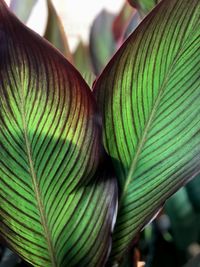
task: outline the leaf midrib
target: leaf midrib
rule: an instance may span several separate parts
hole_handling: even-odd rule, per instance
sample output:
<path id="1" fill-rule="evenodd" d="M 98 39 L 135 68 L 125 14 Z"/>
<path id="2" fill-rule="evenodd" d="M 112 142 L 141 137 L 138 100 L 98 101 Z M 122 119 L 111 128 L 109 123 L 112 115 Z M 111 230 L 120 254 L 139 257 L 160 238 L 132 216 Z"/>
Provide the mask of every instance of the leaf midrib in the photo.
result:
<path id="1" fill-rule="evenodd" d="M 152 108 L 149 118 L 146 123 L 145 125 L 143 134 L 141 140 L 138 144 L 137 150 L 133 160 L 130 167 L 125 184 L 123 190 L 119 203 L 119 210 L 120 208 L 127 191 L 129 184 L 130 184 L 133 177 L 134 173 L 136 169 L 140 154 L 146 142 L 146 138 L 149 130 L 151 126 L 152 121 L 154 120 L 154 116 L 160 103 L 164 90 L 169 78 L 170 78 L 170 74 L 175 65 L 180 53 L 181 53 L 188 40 L 192 34 L 194 32 L 191 32 L 186 39 L 185 38 L 184 44 L 182 44 L 177 52 L 174 56 L 174 58 L 171 63 L 168 70 L 165 78 L 160 87 L 161 87 L 157 97 Z"/>
<path id="2" fill-rule="evenodd" d="M 23 77 L 21 80 L 21 87 L 22 89 L 20 90 L 21 94 L 21 112 L 23 128 L 24 135 L 26 148 L 27 152 L 28 160 L 30 168 L 30 173 L 32 180 L 33 184 L 33 188 L 35 193 L 36 200 L 39 211 L 42 226 L 44 230 L 44 234 L 47 244 L 47 246 L 52 266 L 53 267 L 57 267 L 57 265 L 53 246 L 51 241 L 50 234 L 46 217 L 44 210 L 44 206 L 43 205 L 39 188 L 37 181 L 37 177 L 34 168 L 34 166 L 31 154 L 31 148 L 27 132 L 27 127 L 25 111 L 24 92 Z"/>

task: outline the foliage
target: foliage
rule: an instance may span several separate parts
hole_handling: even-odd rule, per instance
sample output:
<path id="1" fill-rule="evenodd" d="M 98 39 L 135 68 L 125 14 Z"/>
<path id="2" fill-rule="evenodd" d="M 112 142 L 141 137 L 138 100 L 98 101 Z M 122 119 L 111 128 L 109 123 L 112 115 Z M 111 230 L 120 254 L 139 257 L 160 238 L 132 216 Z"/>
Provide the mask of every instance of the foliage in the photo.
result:
<path id="1" fill-rule="evenodd" d="M 95 19 L 91 28 L 89 45 L 80 42 L 75 52 L 70 52 L 62 24 L 51 1 L 47 1 L 49 14 L 45 36 L 57 49 L 29 29 L 14 16 L 5 5 L 4 1 L 0 0 L 0 120 L 1 129 L 0 136 L 0 237 L 18 256 L 2 246 L 0 267 L 8 266 L 13 267 L 26 265 L 20 258 L 36 267 L 87 267 L 130 267 L 137 264 L 140 259 L 145 261 L 147 266 L 155 267 L 159 266 L 182 267 L 185 263 L 189 267 L 198 262 L 198 254 L 194 260 L 188 261 L 197 254 L 192 247 L 200 243 L 200 166 L 199 162 L 200 140 L 200 92 L 200 2 L 196 0 L 164 0 L 160 2 L 147 0 L 128 1 L 134 8 L 125 4 L 119 14 L 111 14 L 104 10 Z M 12 0 L 11 8 L 25 23 L 36 1 L 32 1 L 27 9 L 17 1 Z M 165 208 L 151 225 L 142 230 L 162 209 L 166 200 Z"/>

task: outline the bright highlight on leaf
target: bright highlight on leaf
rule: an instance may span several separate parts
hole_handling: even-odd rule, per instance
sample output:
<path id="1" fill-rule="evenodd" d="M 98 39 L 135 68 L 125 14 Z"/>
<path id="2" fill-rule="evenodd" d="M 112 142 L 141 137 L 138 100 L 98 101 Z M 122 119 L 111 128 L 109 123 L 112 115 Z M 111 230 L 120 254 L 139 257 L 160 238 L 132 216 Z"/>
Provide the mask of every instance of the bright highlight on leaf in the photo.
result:
<path id="1" fill-rule="evenodd" d="M 0 1 L 0 134 L 0 234 L 12 249 L 34 266 L 41 267 L 89 267 L 102 267 L 107 259 L 111 244 L 111 228 L 113 227 L 117 196 L 115 180 L 111 171 L 101 158 L 100 129 L 94 100 L 87 85 L 76 70 L 68 63 L 64 57 L 45 41 L 27 28 L 11 14 L 2 0 Z"/>
<path id="2" fill-rule="evenodd" d="M 200 172 L 200 91 L 200 0 L 167 0 L 160 3 L 143 21 L 112 59 L 95 84 L 94 89 L 100 110 L 103 115 L 103 139 L 106 150 L 112 159 L 118 176 L 121 194 L 119 202 L 119 212 L 113 238 L 113 244 L 110 261 L 112 262 L 119 261 L 137 233 L 151 218 L 168 197 L 189 180 Z"/>

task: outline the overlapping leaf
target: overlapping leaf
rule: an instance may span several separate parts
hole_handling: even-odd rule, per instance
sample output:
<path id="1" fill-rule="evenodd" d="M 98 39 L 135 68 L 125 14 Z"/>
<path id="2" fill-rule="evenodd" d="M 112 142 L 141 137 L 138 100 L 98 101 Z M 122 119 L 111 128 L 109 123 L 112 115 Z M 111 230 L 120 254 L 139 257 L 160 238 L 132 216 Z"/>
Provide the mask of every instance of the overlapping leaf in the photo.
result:
<path id="1" fill-rule="evenodd" d="M 49 42 L 50 42 L 71 62 L 73 61 L 72 58 L 69 47 L 66 35 L 61 21 L 57 14 L 57 13 L 51 1 L 52 0 L 48 0 L 47 2 L 48 8 L 48 18 L 46 30 L 44 36 Z"/>
<path id="2" fill-rule="evenodd" d="M 161 2 L 143 21 L 116 54 L 97 81 L 94 88 L 99 107 L 103 115 L 103 137 L 105 148 L 113 160 L 118 177 L 121 193 L 119 205 L 119 212 L 113 238 L 113 246 L 111 260 L 113 262 L 118 261 L 131 243 L 135 235 L 148 221 L 168 197 L 190 179 L 200 172 L 200 58 L 200 2 L 196 0 L 167 0 Z"/>
<path id="3" fill-rule="evenodd" d="M 99 143 L 99 131 L 98 120 L 94 101 L 88 87 L 79 74 L 58 52 L 47 43 L 20 23 L 8 10 L 4 2 L 0 0 L 0 147 L 0 234 L 12 249 L 34 266 L 42 267 L 103 266 L 110 248 L 111 230 L 114 218 L 116 193 L 115 181 L 106 165 L 98 168 L 102 148 Z"/>

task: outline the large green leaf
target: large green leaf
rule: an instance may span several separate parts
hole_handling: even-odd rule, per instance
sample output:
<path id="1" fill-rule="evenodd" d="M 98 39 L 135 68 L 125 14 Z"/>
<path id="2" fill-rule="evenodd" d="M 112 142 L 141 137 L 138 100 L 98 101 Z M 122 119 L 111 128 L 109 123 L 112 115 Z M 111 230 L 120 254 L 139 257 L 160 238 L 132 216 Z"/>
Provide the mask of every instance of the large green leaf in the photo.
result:
<path id="1" fill-rule="evenodd" d="M 66 35 L 61 21 L 51 1 L 52 0 L 47 0 L 48 10 L 48 18 L 46 30 L 44 36 L 47 40 L 53 44 L 71 63 L 72 61 L 72 56 L 69 47 Z"/>
<path id="2" fill-rule="evenodd" d="M 112 261 L 118 261 L 131 243 L 137 232 L 143 227 L 169 196 L 190 179 L 200 172 L 200 64 L 200 0 L 167 0 L 161 2 L 143 21 L 115 55 L 102 73 L 94 86 L 94 90 L 103 119 L 103 139 L 106 150 L 112 158 L 118 177 L 121 192 L 118 217 L 113 237 Z"/>
<path id="3" fill-rule="evenodd" d="M 40 267 L 52 267 L 103 266 L 110 250 L 111 236 L 111 230 L 113 226 L 116 201 L 116 189 L 115 180 L 105 162 L 101 158 L 100 129 L 94 100 L 87 85 L 78 73 L 65 58 L 44 40 L 27 28 L 11 14 L 2 0 L 0 0 L 0 108 L 0 237 L 3 237 L 10 247 L 31 264 Z"/>
<path id="4" fill-rule="evenodd" d="M 10 9 L 16 14 L 18 18 L 25 23 L 28 19 L 35 4 L 36 4 L 37 0 L 11 0 L 10 5 Z"/>
<path id="5" fill-rule="evenodd" d="M 116 48 L 116 46 L 113 35 L 112 34 L 112 27 L 115 16 L 111 13 L 105 10 L 102 10 L 96 18 L 93 23 L 91 27 L 90 38 L 90 46 L 89 44 L 90 49 L 91 59 L 93 66 L 94 71 L 97 76 L 100 72 L 101 72 L 112 56 Z"/>

